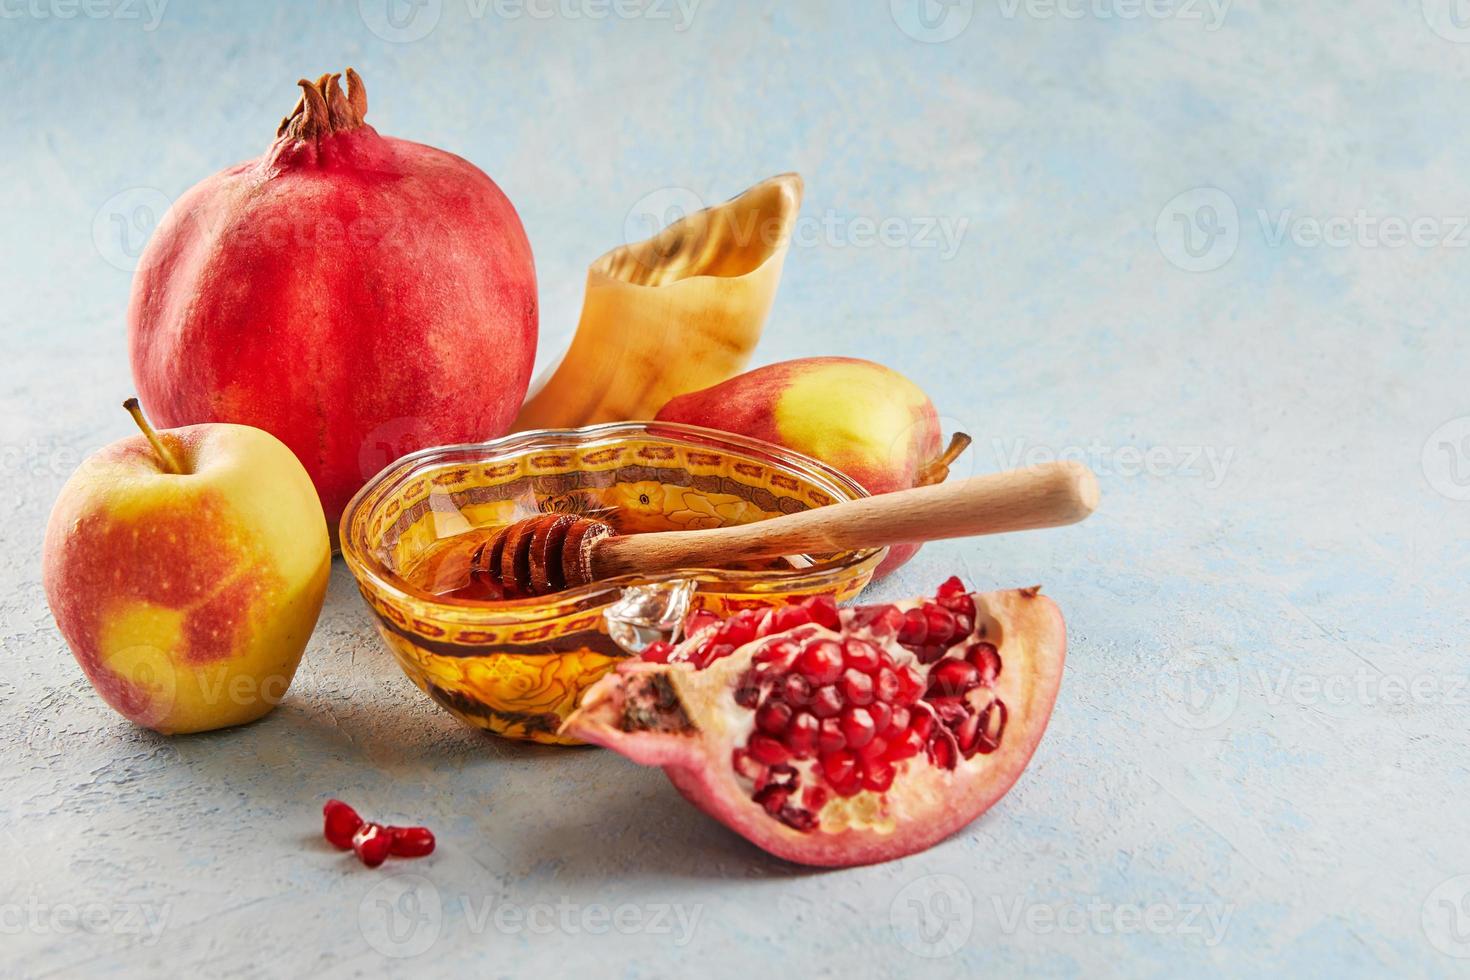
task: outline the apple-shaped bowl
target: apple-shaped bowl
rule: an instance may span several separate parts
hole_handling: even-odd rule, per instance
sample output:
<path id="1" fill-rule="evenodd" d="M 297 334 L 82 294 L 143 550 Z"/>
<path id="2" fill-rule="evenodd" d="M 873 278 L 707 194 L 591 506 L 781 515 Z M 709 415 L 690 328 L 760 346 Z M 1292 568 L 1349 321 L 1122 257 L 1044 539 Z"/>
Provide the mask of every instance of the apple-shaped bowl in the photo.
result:
<path id="1" fill-rule="evenodd" d="M 416 570 L 453 536 L 481 527 L 497 527 L 547 511 L 585 514 L 610 522 L 620 534 L 743 524 L 867 495 L 858 483 L 826 464 L 758 440 L 683 424 L 626 422 L 563 430 L 528 430 L 484 443 L 436 447 L 411 454 L 386 467 L 357 493 L 340 519 L 341 550 L 387 646 L 410 679 L 439 705 L 466 723 L 509 737 L 551 744 L 579 744 L 557 731 L 584 691 L 621 659 L 635 656 L 651 642 L 672 638 L 687 612 L 704 608 L 722 615 L 741 609 L 769 607 L 820 593 L 847 600 L 865 588 L 887 549 L 792 557 L 769 567 L 685 570 L 674 574 L 619 577 L 541 597 L 491 602 L 460 599 L 438 593 Z"/>

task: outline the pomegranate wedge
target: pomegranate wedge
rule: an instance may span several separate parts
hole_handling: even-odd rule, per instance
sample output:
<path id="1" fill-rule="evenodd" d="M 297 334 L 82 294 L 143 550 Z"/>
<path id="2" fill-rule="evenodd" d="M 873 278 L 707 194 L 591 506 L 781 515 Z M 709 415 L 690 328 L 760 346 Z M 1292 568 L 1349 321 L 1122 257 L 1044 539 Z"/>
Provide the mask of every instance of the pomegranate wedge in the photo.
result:
<path id="1" fill-rule="evenodd" d="M 1065 653 L 1064 623 L 1056 604 L 1033 589 L 974 594 L 953 577 L 930 599 L 839 610 L 825 597 L 775 610 L 742 612 L 722 621 L 697 612 L 687 625 L 690 636 L 676 647 L 659 645 L 593 685 L 562 731 L 614 750 L 641 764 L 661 766 L 684 797 L 764 850 L 795 862 L 826 867 L 877 863 L 926 849 L 975 819 L 1010 789 L 1029 761 L 1047 724 L 1060 682 Z"/>

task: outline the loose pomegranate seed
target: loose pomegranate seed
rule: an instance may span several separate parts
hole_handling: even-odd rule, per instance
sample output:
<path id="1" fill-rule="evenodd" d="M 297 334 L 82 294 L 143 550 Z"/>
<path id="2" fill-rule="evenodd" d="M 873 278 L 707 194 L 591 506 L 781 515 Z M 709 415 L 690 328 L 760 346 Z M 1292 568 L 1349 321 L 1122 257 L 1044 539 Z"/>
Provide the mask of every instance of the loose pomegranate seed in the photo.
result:
<path id="1" fill-rule="evenodd" d="M 334 846 L 342 850 L 352 849 L 353 837 L 363 825 L 363 820 L 352 807 L 339 800 L 332 799 L 327 801 L 323 808 L 324 822 L 324 836 Z"/>
<path id="2" fill-rule="evenodd" d="M 868 705 L 874 701 L 874 683 L 872 678 L 866 674 L 850 667 L 842 675 L 841 686 L 841 692 L 848 703 L 856 705 Z"/>
<path id="3" fill-rule="evenodd" d="M 787 762 L 790 757 L 790 752 L 784 744 L 768 735 L 758 733 L 751 736 L 747 744 L 747 748 L 753 758 L 766 765 L 774 765 Z"/>
<path id="4" fill-rule="evenodd" d="M 839 718 L 831 717 L 823 720 L 820 724 L 817 745 L 819 752 L 824 754 L 838 751 L 847 747 L 847 741 Z"/>
<path id="5" fill-rule="evenodd" d="M 876 734 L 876 728 L 868 709 L 861 707 L 848 707 L 841 716 L 841 731 L 846 743 L 846 747 L 860 749 L 872 742 Z"/>
<path id="6" fill-rule="evenodd" d="M 844 704 L 840 691 L 833 684 L 818 689 L 811 699 L 810 711 L 819 718 L 825 718 L 834 717 L 839 714 Z"/>
<path id="7" fill-rule="evenodd" d="M 433 833 L 424 827 L 403 827 L 391 826 L 387 828 L 390 839 L 390 853 L 395 856 L 404 857 L 416 857 L 425 856 L 433 852 L 436 843 Z"/>
<path id="8" fill-rule="evenodd" d="M 836 642 L 829 640 L 819 640 L 806 647 L 797 663 L 797 668 L 815 685 L 819 686 L 833 683 L 843 674 L 843 658 L 842 647 Z"/>
<path id="9" fill-rule="evenodd" d="M 363 864 L 371 868 L 381 865 L 389 854 L 392 839 L 384 827 L 376 823 L 369 822 L 364 824 L 352 838 L 352 848 Z"/>
<path id="10" fill-rule="evenodd" d="M 768 701 L 757 711 L 755 720 L 757 726 L 761 731 L 774 736 L 779 736 L 785 733 L 791 722 L 794 712 L 790 705 L 777 701 Z"/>

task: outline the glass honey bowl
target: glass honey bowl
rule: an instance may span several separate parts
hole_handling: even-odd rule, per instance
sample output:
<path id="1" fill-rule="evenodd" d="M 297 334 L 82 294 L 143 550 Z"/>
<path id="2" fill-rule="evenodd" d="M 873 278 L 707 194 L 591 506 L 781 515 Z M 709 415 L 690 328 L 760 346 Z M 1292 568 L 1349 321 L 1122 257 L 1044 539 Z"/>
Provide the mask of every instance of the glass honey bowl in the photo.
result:
<path id="1" fill-rule="evenodd" d="M 409 678 L 443 708 L 469 724 L 512 738 L 551 744 L 579 744 L 556 732 L 585 689 L 622 659 L 633 657 L 654 640 L 669 639 L 687 612 L 706 608 L 719 614 L 783 604 L 818 593 L 846 600 L 865 588 L 886 549 L 793 557 L 757 567 L 685 570 L 678 573 L 608 579 L 543 597 L 481 602 L 448 595 L 423 568 L 453 565 L 435 558 L 456 547 L 456 536 L 549 512 L 581 514 L 609 522 L 619 534 L 738 525 L 867 495 L 859 484 L 828 465 L 758 440 L 681 424 L 628 422 L 564 430 L 531 430 L 483 443 L 430 448 L 404 457 L 380 472 L 350 502 L 341 520 L 341 550 L 385 642 Z"/>

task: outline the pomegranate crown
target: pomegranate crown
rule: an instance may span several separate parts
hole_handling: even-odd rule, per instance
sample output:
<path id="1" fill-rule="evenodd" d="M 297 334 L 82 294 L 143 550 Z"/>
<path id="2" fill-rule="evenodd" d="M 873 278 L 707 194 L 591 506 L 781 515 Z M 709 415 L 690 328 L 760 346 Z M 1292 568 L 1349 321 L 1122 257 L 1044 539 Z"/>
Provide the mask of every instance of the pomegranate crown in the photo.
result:
<path id="1" fill-rule="evenodd" d="M 355 129 L 363 125 L 367 106 L 366 92 L 361 77 L 349 66 L 345 71 L 347 85 L 345 96 L 340 85 L 341 73 L 323 74 L 315 83 L 302 78 L 298 83 L 303 92 L 292 112 L 282 120 L 276 135 L 296 140 L 314 140 L 333 133 Z"/>

